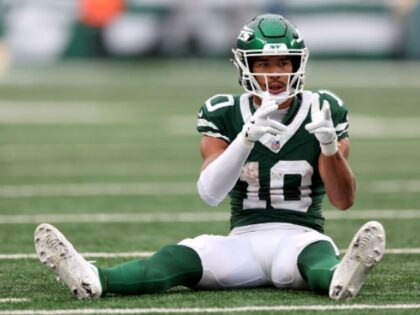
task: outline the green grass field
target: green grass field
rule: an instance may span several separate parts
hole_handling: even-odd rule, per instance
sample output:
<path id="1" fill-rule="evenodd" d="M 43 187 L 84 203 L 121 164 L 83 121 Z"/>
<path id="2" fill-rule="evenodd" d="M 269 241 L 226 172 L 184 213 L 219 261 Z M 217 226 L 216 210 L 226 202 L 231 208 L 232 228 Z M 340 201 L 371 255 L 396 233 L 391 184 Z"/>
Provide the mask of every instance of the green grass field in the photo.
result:
<path id="1" fill-rule="evenodd" d="M 137 255 L 144 256 L 164 245 L 200 234 L 228 234 L 228 201 L 217 208 L 207 207 L 195 193 L 195 184 L 200 164 L 198 145 L 200 137 L 195 131 L 196 112 L 206 99 L 215 94 L 241 92 L 234 69 L 228 61 L 206 60 L 187 60 L 165 61 L 151 60 L 137 63 L 98 62 L 66 63 L 46 68 L 17 68 L 3 74 L 0 83 L 0 314 L 71 314 L 198 313 L 240 313 L 268 314 L 282 312 L 289 314 L 318 313 L 361 314 L 419 314 L 420 310 L 420 74 L 420 63 L 314 61 L 309 65 L 307 89 L 331 89 L 342 97 L 349 107 L 352 150 L 350 161 L 358 182 L 358 197 L 353 209 L 341 214 L 324 201 L 327 218 L 326 231 L 336 242 L 339 248 L 345 249 L 357 229 L 367 220 L 375 219 L 383 223 L 387 232 L 387 252 L 383 261 L 371 275 L 357 298 L 349 302 L 336 302 L 309 292 L 283 291 L 270 288 L 226 291 L 193 291 L 177 287 L 162 295 L 111 296 L 95 301 L 78 301 L 34 256 L 33 233 L 37 223 L 50 222 L 64 232 L 79 251 L 96 260 L 99 266 L 110 266 Z"/>

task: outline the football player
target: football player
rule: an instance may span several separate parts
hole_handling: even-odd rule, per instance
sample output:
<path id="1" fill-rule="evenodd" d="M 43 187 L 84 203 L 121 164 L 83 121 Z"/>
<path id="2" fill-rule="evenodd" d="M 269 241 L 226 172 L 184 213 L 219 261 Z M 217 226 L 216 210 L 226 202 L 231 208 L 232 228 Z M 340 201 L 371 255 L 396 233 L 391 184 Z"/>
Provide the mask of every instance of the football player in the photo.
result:
<path id="1" fill-rule="evenodd" d="M 309 91 L 304 89 L 305 69 L 309 53 L 301 35 L 293 24 L 280 15 L 266 14 L 255 18 L 244 26 L 237 39 L 237 45 L 233 52 L 233 62 L 239 70 L 239 81 L 246 93 L 239 95 L 217 95 L 208 99 L 199 111 L 197 129 L 202 134 L 201 147 L 203 162 L 197 186 L 200 196 L 207 204 L 216 206 L 230 194 L 231 202 L 231 232 L 227 235 L 203 235 L 161 248 L 150 259 L 129 261 L 111 268 L 99 268 L 88 263 L 56 228 L 48 224 L 41 224 L 35 231 L 36 251 L 41 261 L 58 275 L 78 298 L 97 298 L 107 293 L 132 294 L 163 292 L 172 287 L 181 285 L 193 288 L 220 289 L 259 287 L 271 285 L 279 288 L 308 289 L 320 294 L 328 295 L 333 299 L 349 299 L 355 297 L 368 274 L 384 255 L 385 233 L 381 224 L 375 221 L 367 222 L 356 234 L 342 260 L 332 239 L 324 234 L 324 219 L 320 208 L 325 193 L 332 205 L 341 210 L 351 207 L 355 198 L 355 180 L 347 160 L 349 152 L 347 109 L 342 100 L 333 93 L 326 90 Z"/>

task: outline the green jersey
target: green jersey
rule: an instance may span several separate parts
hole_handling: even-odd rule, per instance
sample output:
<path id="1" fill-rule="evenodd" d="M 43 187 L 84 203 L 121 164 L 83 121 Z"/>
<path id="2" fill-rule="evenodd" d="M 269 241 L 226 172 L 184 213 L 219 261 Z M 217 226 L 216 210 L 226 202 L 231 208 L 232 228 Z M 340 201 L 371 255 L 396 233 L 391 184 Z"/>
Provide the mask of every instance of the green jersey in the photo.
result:
<path id="1" fill-rule="evenodd" d="M 307 132 L 304 126 L 311 121 L 311 96 L 313 92 L 305 91 L 294 98 L 293 102 L 282 122 L 287 126 L 286 132 L 281 135 L 266 134 L 256 143 L 248 157 L 240 176 L 234 187 L 229 194 L 231 199 L 231 228 L 253 224 L 273 222 L 285 222 L 305 226 L 323 232 L 324 220 L 321 209 L 323 196 L 325 195 L 324 185 L 319 173 L 318 160 L 321 151 L 319 143 L 315 136 Z M 244 123 L 248 121 L 255 111 L 251 93 L 240 95 L 217 95 L 207 100 L 198 113 L 197 129 L 201 134 L 222 139 L 228 143 L 232 142 L 242 130 Z M 333 121 L 339 141 L 348 136 L 347 108 L 335 94 L 325 90 L 318 90 L 321 105 L 325 99 L 329 102 Z"/>

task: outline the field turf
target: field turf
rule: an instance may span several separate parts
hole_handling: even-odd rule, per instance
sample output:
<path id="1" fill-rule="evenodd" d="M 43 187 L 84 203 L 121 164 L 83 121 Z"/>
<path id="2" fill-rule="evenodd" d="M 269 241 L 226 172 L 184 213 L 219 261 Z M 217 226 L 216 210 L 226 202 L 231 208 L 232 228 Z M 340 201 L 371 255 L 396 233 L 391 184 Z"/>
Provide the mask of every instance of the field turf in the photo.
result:
<path id="1" fill-rule="evenodd" d="M 330 89 L 343 98 L 350 111 L 351 165 L 358 182 L 358 196 L 355 206 L 345 214 L 336 211 L 324 200 L 327 216 L 326 233 L 334 239 L 340 249 L 345 249 L 357 229 L 367 220 L 374 219 L 383 223 L 387 232 L 387 252 L 383 261 L 371 275 L 357 298 L 349 302 L 335 302 L 326 297 L 303 291 L 283 291 L 272 288 L 224 291 L 193 291 L 183 288 L 174 288 L 164 295 L 110 296 L 96 301 L 79 301 L 34 257 L 33 232 L 38 223 L 49 222 L 57 226 L 82 253 L 89 253 L 99 266 L 111 266 L 136 256 L 146 256 L 164 245 L 201 234 L 226 234 L 229 230 L 227 219 L 229 205 L 227 201 L 217 208 L 208 207 L 196 196 L 195 185 L 200 164 L 199 137 L 195 130 L 195 117 L 200 106 L 209 97 L 216 94 L 241 92 L 234 69 L 227 60 L 147 60 L 129 63 L 92 61 L 64 63 L 46 67 L 26 67 L 10 69 L 0 77 L 0 314 L 41 314 L 228 313 L 272 314 L 282 312 L 289 314 L 324 313 L 353 314 L 420 314 L 420 306 L 420 63 L 358 61 L 346 62 L 310 61 L 306 88 L 311 89 Z"/>

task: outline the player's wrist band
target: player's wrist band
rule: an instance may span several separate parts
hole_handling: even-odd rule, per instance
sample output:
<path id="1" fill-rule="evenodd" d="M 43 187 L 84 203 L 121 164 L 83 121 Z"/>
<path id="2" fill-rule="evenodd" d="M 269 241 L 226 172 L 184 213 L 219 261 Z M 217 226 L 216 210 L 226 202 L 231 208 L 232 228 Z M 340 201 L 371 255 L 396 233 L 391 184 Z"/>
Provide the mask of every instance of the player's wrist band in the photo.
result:
<path id="1" fill-rule="evenodd" d="M 245 147 L 249 148 L 252 148 L 254 146 L 255 142 L 247 139 L 244 133 L 245 132 L 242 132 L 238 134 L 238 139 L 239 137 L 241 142 Z"/>
<path id="2" fill-rule="evenodd" d="M 337 153 L 338 151 L 338 143 L 337 139 L 334 139 L 332 142 L 325 144 L 320 143 L 321 152 L 326 156 L 331 156 Z"/>

